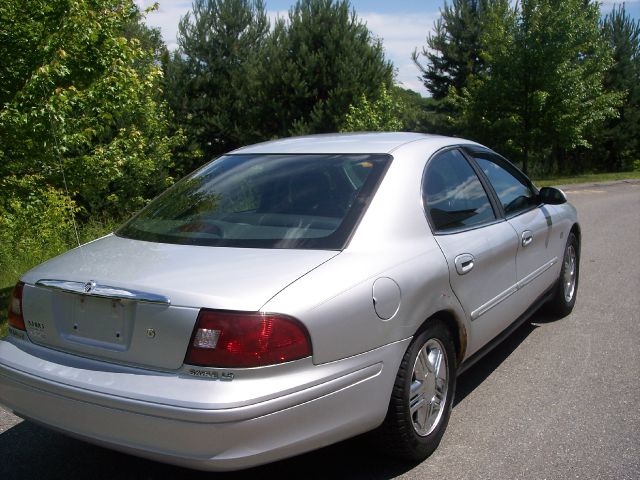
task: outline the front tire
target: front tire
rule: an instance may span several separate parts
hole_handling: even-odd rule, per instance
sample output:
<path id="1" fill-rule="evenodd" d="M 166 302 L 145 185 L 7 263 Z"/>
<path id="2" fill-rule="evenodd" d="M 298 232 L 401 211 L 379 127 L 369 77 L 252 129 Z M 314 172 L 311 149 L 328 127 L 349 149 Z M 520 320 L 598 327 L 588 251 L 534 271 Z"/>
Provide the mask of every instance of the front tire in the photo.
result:
<path id="1" fill-rule="evenodd" d="M 548 312 L 560 318 L 564 317 L 570 314 L 574 307 L 577 295 L 579 276 L 579 244 L 575 235 L 572 231 L 568 236 L 563 257 L 563 261 L 560 274 L 554 295 L 549 301 L 547 305 Z"/>
<path id="2" fill-rule="evenodd" d="M 379 444 L 386 452 L 398 457 L 414 461 L 421 461 L 428 457 L 438 446 L 448 423 L 454 397 L 456 381 L 455 349 L 450 332 L 443 323 L 435 320 L 428 324 L 426 328 L 415 337 L 405 354 L 401 363 L 392 392 L 389 408 L 384 423 L 376 432 Z"/>

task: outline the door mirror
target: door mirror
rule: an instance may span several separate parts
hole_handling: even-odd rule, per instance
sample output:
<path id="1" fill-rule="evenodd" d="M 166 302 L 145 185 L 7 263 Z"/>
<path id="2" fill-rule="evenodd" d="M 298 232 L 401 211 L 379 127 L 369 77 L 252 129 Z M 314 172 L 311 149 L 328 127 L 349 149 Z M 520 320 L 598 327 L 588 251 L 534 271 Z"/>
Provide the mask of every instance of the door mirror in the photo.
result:
<path id="1" fill-rule="evenodd" d="M 540 189 L 539 194 L 540 201 L 545 204 L 555 205 L 562 204 L 567 202 L 567 198 L 564 192 L 558 188 L 550 187 L 544 187 Z"/>

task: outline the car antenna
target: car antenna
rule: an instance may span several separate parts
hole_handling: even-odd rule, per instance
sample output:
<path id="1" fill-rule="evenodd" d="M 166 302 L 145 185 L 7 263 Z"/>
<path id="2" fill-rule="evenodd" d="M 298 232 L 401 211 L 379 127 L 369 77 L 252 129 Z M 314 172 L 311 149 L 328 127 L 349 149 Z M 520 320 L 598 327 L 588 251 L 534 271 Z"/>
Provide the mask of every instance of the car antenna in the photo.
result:
<path id="1" fill-rule="evenodd" d="M 48 111 L 51 134 L 55 145 L 56 155 L 60 172 L 61 172 L 65 194 L 69 203 L 71 218 L 77 244 L 82 252 L 82 246 L 80 241 L 74 209 L 72 205 L 73 201 L 69 191 L 64 168 L 64 163 L 62 157 L 56 129 L 55 126 L 56 126 L 53 115 L 51 105 L 45 104 Z M 46 96 L 46 93 L 43 85 L 43 92 Z"/>

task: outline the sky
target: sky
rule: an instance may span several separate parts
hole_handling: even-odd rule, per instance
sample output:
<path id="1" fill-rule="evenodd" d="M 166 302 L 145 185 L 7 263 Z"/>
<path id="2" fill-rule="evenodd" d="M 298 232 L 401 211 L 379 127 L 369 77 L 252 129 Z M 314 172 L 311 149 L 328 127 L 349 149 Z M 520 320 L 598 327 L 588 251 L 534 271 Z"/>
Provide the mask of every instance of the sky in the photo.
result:
<path id="1" fill-rule="evenodd" d="M 444 4 L 444 0 L 351 0 L 351 5 L 360 19 L 366 23 L 370 31 L 383 42 L 386 57 L 392 61 L 397 71 L 396 82 L 427 97 L 427 92 L 419 78 L 420 72 L 411 59 L 411 54 L 416 48 L 420 51 L 426 40 L 427 34 L 432 30 L 434 22 L 439 16 L 439 10 Z M 159 10 L 149 14 L 146 21 L 149 26 L 160 28 L 165 42 L 170 49 L 175 49 L 177 45 L 176 37 L 178 21 L 191 9 L 191 0 L 158 0 Z M 277 16 L 286 17 L 290 7 L 295 4 L 295 0 L 264 0 L 272 22 Z M 625 0 L 627 12 L 635 19 L 640 18 L 640 0 Z M 605 0 L 600 2 L 603 14 L 607 13 L 616 5 L 624 2 L 616 0 Z M 140 6 L 145 7 L 153 4 L 155 0 L 135 0 Z"/>

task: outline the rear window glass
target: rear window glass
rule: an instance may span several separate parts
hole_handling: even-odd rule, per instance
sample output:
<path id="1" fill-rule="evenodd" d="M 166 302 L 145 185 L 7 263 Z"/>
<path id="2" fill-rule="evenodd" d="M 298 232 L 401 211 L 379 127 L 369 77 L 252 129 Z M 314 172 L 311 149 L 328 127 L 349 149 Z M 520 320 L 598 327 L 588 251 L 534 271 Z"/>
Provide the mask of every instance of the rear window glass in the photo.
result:
<path id="1" fill-rule="evenodd" d="M 239 247 L 343 249 L 392 158 L 387 155 L 351 154 L 257 155 L 225 155 L 183 179 L 160 196 L 116 232 L 120 237 L 166 243 Z"/>

